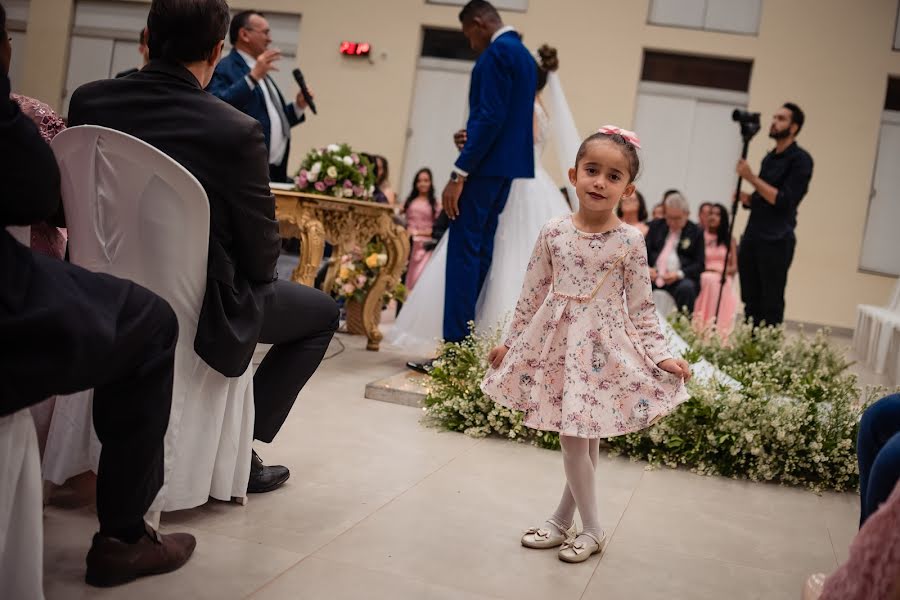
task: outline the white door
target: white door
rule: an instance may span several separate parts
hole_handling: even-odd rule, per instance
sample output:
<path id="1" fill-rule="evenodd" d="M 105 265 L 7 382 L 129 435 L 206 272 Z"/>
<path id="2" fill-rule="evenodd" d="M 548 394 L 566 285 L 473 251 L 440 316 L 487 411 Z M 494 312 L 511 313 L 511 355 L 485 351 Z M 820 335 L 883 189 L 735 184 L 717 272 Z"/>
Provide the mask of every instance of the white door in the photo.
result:
<path id="1" fill-rule="evenodd" d="M 109 76 L 112 77 L 121 72 L 133 68 L 141 68 L 143 65 L 143 58 L 139 51 L 139 45 L 136 40 L 115 40 L 114 43 Z"/>
<path id="2" fill-rule="evenodd" d="M 896 228 L 900 220 L 900 171 L 897 166 L 900 155 L 900 112 L 885 111 L 881 127 L 877 159 L 860 263 L 862 269 L 896 276 L 900 274 L 900 238 L 896 234 Z"/>
<path id="3" fill-rule="evenodd" d="M 420 167 L 428 167 L 432 169 L 438 194 L 447 180 L 458 153 L 451 140 L 454 132 L 465 127 L 470 74 L 474 63 L 467 61 L 431 58 L 420 58 L 416 77 L 402 177 L 397 183 L 397 194 L 400 202 L 404 201 L 411 189 L 413 177 Z"/>
<path id="4" fill-rule="evenodd" d="M 663 192 L 669 189 L 678 189 L 684 194 L 692 209 L 692 219 L 696 220 L 697 208 L 704 202 L 721 203 L 729 207 L 736 182 L 734 168 L 740 153 L 742 144 L 738 125 L 730 119 L 734 108 L 746 108 L 746 94 L 695 87 L 643 82 L 638 94 L 634 128 L 642 142 L 642 173 L 637 183 L 648 204 L 648 210 L 660 201 Z"/>

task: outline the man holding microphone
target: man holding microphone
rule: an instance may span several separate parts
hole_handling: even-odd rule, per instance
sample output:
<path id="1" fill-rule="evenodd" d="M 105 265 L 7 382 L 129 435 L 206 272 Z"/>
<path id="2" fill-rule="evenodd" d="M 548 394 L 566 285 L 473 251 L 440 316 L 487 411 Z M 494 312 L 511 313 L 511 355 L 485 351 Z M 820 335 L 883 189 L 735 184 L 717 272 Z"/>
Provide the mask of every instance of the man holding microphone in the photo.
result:
<path id="1" fill-rule="evenodd" d="M 755 324 L 777 325 L 782 323 L 784 315 L 784 295 L 788 270 L 792 262 L 796 241 L 794 232 L 797 222 L 797 208 L 807 192 L 813 169 L 813 161 L 809 153 L 797 145 L 795 139 L 804 125 L 804 112 L 795 104 L 788 102 L 774 113 L 768 136 L 776 141 L 776 147 L 763 158 L 759 174 L 754 174 L 746 160 L 739 159 L 736 169 L 738 175 L 749 182 L 756 190 L 751 194 L 741 192 L 740 202 L 751 212 L 738 252 L 738 264 L 745 317 Z"/>
<path id="2" fill-rule="evenodd" d="M 272 41 L 269 23 L 261 13 L 252 10 L 240 12 L 232 18 L 229 30 L 229 38 L 233 48 L 230 54 L 219 62 L 207 90 L 216 96 L 257 120 L 261 123 L 269 156 L 270 182 L 288 182 L 287 165 L 290 146 L 290 129 L 305 120 L 304 111 L 308 104 L 301 91 L 297 94 L 294 103 L 286 103 L 275 83 L 269 75 L 271 71 L 278 70 L 276 64 L 281 58 L 280 50 L 269 47 Z"/>

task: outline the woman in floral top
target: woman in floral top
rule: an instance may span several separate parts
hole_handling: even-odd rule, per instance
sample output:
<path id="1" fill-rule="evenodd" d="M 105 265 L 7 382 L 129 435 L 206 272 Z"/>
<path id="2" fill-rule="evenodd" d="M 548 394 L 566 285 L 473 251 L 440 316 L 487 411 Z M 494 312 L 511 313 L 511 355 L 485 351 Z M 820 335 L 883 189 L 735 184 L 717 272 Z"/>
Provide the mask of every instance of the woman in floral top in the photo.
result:
<path id="1" fill-rule="evenodd" d="M 481 389 L 499 404 L 525 413 L 525 425 L 536 429 L 559 432 L 567 484 L 558 508 L 542 527 L 528 530 L 521 541 L 527 548 L 561 548 L 558 557 L 565 562 L 582 562 L 602 550 L 605 534 L 599 524 L 594 474 L 599 452 L 599 439 L 644 429 L 687 399 L 684 383 L 691 375 L 686 361 L 673 358 L 662 335 L 652 298 L 645 242 L 640 232 L 620 221 L 614 212 L 617 202 L 635 191 L 632 182 L 639 169 L 638 141 L 634 133 L 608 126 L 583 141 L 569 176 L 579 198 L 579 211 L 573 215 L 554 219 L 545 225 L 535 246 L 507 340 L 488 355 L 491 366 Z M 574 540 L 570 538 L 577 506 L 584 528 Z"/>

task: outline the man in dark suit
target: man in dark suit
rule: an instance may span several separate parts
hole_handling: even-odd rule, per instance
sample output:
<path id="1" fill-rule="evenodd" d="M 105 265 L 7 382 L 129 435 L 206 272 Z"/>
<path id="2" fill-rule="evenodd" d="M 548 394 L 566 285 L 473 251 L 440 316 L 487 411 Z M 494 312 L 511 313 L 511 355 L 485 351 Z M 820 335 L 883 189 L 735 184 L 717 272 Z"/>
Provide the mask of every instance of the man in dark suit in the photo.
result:
<path id="1" fill-rule="evenodd" d="M 222 59 L 216 67 L 213 77 L 207 88 L 210 92 L 261 123 L 266 143 L 271 181 L 288 182 L 287 165 L 290 148 L 290 129 L 305 120 L 304 110 L 307 105 L 301 93 L 297 94 L 294 102 L 286 103 L 279 89 L 269 75 L 281 57 L 279 49 L 268 49 L 272 41 L 268 22 L 261 13 L 254 11 L 243 11 L 233 17 L 229 30 L 229 38 L 233 48 L 230 54 Z"/>
<path id="2" fill-rule="evenodd" d="M 705 268 L 705 258 L 703 232 L 697 225 L 688 220 L 689 206 L 684 198 L 676 193 L 668 196 L 665 202 L 665 218 L 651 221 L 646 239 L 650 269 L 650 274 L 654 289 L 662 289 L 673 297 L 678 308 L 685 308 L 692 313 L 700 287 L 700 277 Z"/>
<path id="3" fill-rule="evenodd" d="M 149 53 L 147 43 L 147 30 L 145 26 L 139 33 L 138 39 L 139 43 L 138 50 L 142 58 L 141 68 L 149 62 Z M 115 77 L 119 78 L 127 76 L 140 70 L 139 68 L 128 68 L 116 74 Z"/>
<path id="4" fill-rule="evenodd" d="M 537 73 L 534 59 L 522 43 L 516 29 L 504 25 L 496 9 L 485 0 L 471 0 L 461 11 L 459 17 L 463 31 L 473 49 L 480 54 L 472 72 L 469 96 L 469 118 L 464 132 L 458 132 L 456 139 L 461 151 L 442 196 L 444 210 L 450 219 L 443 327 L 444 340 L 460 342 L 469 333 L 468 325 L 475 317 L 476 302 L 492 260 L 494 240 L 499 216 L 505 206 L 512 179 L 534 177 L 533 132 L 533 110 Z M 428 365 L 409 364 L 427 370 Z"/>
<path id="5" fill-rule="evenodd" d="M 180 568 L 190 557 L 197 541 L 190 534 L 161 534 L 146 527 L 143 518 L 163 483 L 164 437 L 169 422 L 178 324 L 174 312 L 164 300 L 132 282 L 89 271 L 37 253 L 16 242 L 4 227 L 11 225 L 30 225 L 50 219 L 60 210 L 60 176 L 53 153 L 30 121 L 9 98 L 9 45 L 4 8 L 0 4 L 0 156 L 0 277 L 0 417 L 5 417 L 52 396 L 93 388 L 93 423 L 102 446 L 97 483 L 97 513 L 100 526 L 87 556 L 86 583 L 103 587 L 121 584 L 145 575 L 165 573 Z M 13 558 L 18 549 L 6 547 L 0 562 Z M 31 534 L 39 541 L 42 537 L 40 520 Z M 37 463 L 27 466 L 39 470 Z"/>
<path id="6" fill-rule="evenodd" d="M 204 91 L 219 58 L 228 21 L 228 9 L 224 0 L 153 0 L 148 18 L 150 62 L 142 71 L 121 79 L 102 80 L 84 85 L 73 93 L 69 113 L 70 125 L 95 124 L 122 131 L 147 142 L 173 158 L 195 176 L 206 191 L 210 205 L 210 228 L 207 285 L 194 344 L 197 354 L 220 373 L 230 377 L 240 376 L 249 365 L 257 343 L 274 343 L 254 376 L 255 439 L 270 443 L 285 420 L 301 388 L 317 368 L 339 323 L 336 302 L 316 289 L 277 279 L 275 270 L 280 244 L 268 174 L 267 154 L 260 123 Z M 290 475 L 285 467 L 265 467 L 254 451 L 248 492 L 265 492 L 280 486 Z"/>

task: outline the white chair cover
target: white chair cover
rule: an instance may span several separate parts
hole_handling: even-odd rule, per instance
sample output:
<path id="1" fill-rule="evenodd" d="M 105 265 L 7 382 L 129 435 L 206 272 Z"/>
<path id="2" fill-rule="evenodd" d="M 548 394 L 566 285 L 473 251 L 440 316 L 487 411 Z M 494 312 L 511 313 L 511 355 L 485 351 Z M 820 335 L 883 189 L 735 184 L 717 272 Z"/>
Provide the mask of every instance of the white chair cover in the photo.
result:
<path id="1" fill-rule="evenodd" d="M 149 512 L 182 510 L 204 504 L 210 496 L 224 501 L 245 497 L 249 475 L 254 418 L 252 368 L 237 378 L 228 378 L 213 370 L 194 352 L 193 344 L 206 284 L 209 224 L 209 203 L 203 188 L 187 170 L 155 148 L 129 135 L 101 127 L 84 126 L 67 129 L 54 138 L 52 145 L 62 174 L 62 193 L 69 235 L 69 247 L 71 262 L 91 270 L 132 280 L 165 298 L 176 312 L 179 324 L 171 415 L 165 441 L 165 481 Z M 92 427 L 91 391 L 58 399 L 44 457 L 44 478 L 58 484 L 88 469 L 97 470 L 100 446 Z"/>
<path id="2" fill-rule="evenodd" d="M 6 229 L 12 236 L 15 239 L 20 243 L 30 248 L 31 226 L 7 226 Z"/>
<path id="3" fill-rule="evenodd" d="M 884 373 L 889 361 L 897 359 L 891 356 L 890 349 L 891 338 L 895 328 L 900 327 L 900 279 L 898 279 L 891 296 L 886 306 L 858 305 L 857 310 L 857 323 L 854 331 L 853 348 L 859 360 L 878 374 Z"/>
<path id="4" fill-rule="evenodd" d="M 28 408 L 0 419 L 0 580 L 2 587 L 1 597 L 25 600 L 40 600 L 44 598 L 42 584 L 43 566 L 42 490 L 39 449 L 33 421 Z"/>

